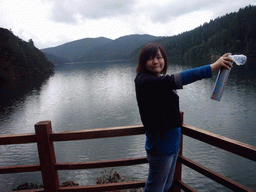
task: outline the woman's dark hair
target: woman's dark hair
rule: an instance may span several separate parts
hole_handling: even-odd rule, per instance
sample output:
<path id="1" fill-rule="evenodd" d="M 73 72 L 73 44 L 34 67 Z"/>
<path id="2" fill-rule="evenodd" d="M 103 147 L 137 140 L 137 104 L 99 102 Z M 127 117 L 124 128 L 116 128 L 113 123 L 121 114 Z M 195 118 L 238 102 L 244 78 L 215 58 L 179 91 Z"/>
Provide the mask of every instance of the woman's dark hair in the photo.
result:
<path id="1" fill-rule="evenodd" d="M 161 45 L 157 43 L 147 43 L 142 49 L 140 53 L 138 65 L 136 69 L 137 74 L 146 72 L 146 68 L 145 66 L 150 57 L 154 57 L 158 54 L 157 53 L 159 49 L 164 59 L 165 63 L 164 69 L 162 70 L 161 74 L 166 74 L 168 66 L 168 61 L 167 56 L 165 51 Z"/>

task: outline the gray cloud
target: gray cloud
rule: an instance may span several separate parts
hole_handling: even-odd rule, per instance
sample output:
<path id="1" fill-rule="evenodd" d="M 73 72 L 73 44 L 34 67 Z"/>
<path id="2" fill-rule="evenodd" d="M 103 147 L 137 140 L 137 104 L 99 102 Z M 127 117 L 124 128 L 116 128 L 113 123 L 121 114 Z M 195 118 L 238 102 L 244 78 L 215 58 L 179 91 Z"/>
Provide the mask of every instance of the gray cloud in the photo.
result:
<path id="1" fill-rule="evenodd" d="M 84 1 L 80 0 L 75 1 L 73 0 L 51 0 L 51 1 L 53 5 L 51 14 L 51 18 L 55 21 L 60 22 L 73 23 L 77 23 L 79 19 L 97 19 L 108 18 L 121 15 L 126 15 L 131 14 L 135 1 L 133 0 L 121 0 L 117 1 L 113 0 L 88 0 Z"/>
<path id="2" fill-rule="evenodd" d="M 190 0 L 192 1 L 185 0 L 159 1 L 152 1 L 130 0 L 64 0 L 43 0 L 46 1 L 50 1 L 52 5 L 51 17 L 53 21 L 68 23 L 72 23 L 76 24 L 80 20 L 91 19 L 98 20 L 96 19 L 111 18 L 121 16 L 125 16 L 134 17 L 134 21 L 142 15 L 144 16 L 153 23 L 166 23 L 176 19 L 181 16 L 197 11 L 208 11 L 212 13 L 213 19 L 217 17 L 243 7 L 246 2 L 250 4 L 252 0 Z"/>
<path id="3" fill-rule="evenodd" d="M 212 15 L 213 19 L 235 10 L 238 11 L 239 8 L 244 7 L 244 5 L 247 1 L 249 6 L 251 2 L 251 0 L 247 0 L 242 1 L 238 0 L 194 0 L 190 1 L 184 0 L 180 0 L 178 1 L 171 1 L 167 4 L 164 6 L 155 4 L 153 5 L 149 5 L 148 9 L 150 13 L 149 17 L 153 23 L 166 23 L 179 17 L 196 11 L 208 11 L 212 13 Z"/>

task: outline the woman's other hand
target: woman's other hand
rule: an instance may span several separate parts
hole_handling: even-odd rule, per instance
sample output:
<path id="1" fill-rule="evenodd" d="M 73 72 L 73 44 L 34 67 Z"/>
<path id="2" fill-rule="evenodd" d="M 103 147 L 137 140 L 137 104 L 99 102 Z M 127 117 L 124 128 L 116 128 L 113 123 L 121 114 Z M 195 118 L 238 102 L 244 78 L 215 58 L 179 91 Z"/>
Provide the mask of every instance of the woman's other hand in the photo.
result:
<path id="1" fill-rule="evenodd" d="M 231 58 L 227 56 L 232 54 L 230 53 L 226 53 L 215 62 L 210 65 L 212 70 L 213 71 L 217 71 L 222 68 L 224 67 L 225 68 L 229 70 L 229 69 L 234 66 L 232 66 L 232 62 L 233 62 L 235 61 Z"/>

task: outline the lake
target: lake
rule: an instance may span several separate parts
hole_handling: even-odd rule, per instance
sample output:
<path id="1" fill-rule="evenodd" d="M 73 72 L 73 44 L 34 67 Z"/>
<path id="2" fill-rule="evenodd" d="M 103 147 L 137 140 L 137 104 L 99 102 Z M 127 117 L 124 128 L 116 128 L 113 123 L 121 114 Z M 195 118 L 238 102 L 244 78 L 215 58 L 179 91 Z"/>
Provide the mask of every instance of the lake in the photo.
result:
<path id="1" fill-rule="evenodd" d="M 41 78 L 29 78 L 10 83 L 6 83 L 0 86 L 1 99 L 0 104 L 0 134 L 34 133 L 34 126 L 38 121 L 51 120 L 54 132 L 133 125 L 140 125 L 141 123 L 135 96 L 134 79 L 136 75 L 135 70 L 137 64 L 126 61 L 114 62 L 76 63 L 56 66 L 54 74 Z M 213 78 L 204 80 L 185 86 L 183 90 L 179 90 L 181 111 L 184 111 L 184 123 L 239 141 L 256 146 L 256 94 L 255 59 L 249 58 L 247 63 L 243 66 L 234 66 L 230 73 L 228 84 L 225 88 L 222 98 L 220 102 L 210 99 L 217 73 L 214 73 Z M 80 162 L 138 157 L 146 155 L 144 147 L 145 135 L 134 136 L 78 141 L 58 142 L 54 143 L 57 161 L 61 163 L 68 162 Z M 256 163 L 206 144 L 184 136 L 184 156 L 244 185 L 256 191 Z M 32 164 L 39 164 L 36 144 L 24 144 L 20 145 L 12 145 L 0 146 L 0 166 L 8 166 Z M 184 181 L 199 191 L 231 191 L 184 166 L 182 176 Z M 0 192 L 10 191 L 24 182 L 42 183 L 42 178 L 39 172 L 32 173 L 6 174 L 0 175 Z M 96 178 L 101 176 L 101 172 L 106 169 L 92 169 L 88 170 L 59 171 L 60 183 L 71 179 L 82 186 L 96 183 Z M 143 180 L 147 178 L 148 164 L 127 167 L 113 168 L 128 180 Z M 173 73 L 188 69 L 192 67 L 204 65 L 200 62 L 194 63 L 180 63 L 171 64 L 167 73 Z"/>

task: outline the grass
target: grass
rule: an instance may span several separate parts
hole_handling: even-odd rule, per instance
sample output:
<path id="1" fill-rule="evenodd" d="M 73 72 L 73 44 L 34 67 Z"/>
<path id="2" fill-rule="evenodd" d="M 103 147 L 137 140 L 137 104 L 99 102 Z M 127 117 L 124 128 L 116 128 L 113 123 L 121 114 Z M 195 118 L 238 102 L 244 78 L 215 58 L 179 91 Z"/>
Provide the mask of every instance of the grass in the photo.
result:
<path id="1" fill-rule="evenodd" d="M 113 169 L 111 169 L 109 173 L 105 170 L 101 172 L 101 176 L 96 178 L 96 184 L 102 184 L 113 183 L 117 183 L 122 182 L 126 180 L 125 177 L 120 175 L 117 171 L 113 171 Z M 43 184 L 37 184 L 25 182 L 25 183 L 20 185 L 16 188 L 11 191 L 23 190 L 32 189 L 36 189 L 43 188 Z M 63 183 L 62 182 L 61 187 L 73 186 L 77 186 L 80 184 L 73 182 L 75 181 L 67 181 Z M 122 190 L 122 192 L 143 192 L 143 189 L 141 188 L 137 189 Z"/>
<path id="2" fill-rule="evenodd" d="M 116 170 L 114 173 L 112 168 L 109 173 L 105 170 L 101 172 L 101 177 L 96 178 L 96 184 L 101 184 L 114 183 L 118 183 L 122 182 L 126 180 L 125 177 L 120 175 Z M 143 189 L 141 188 L 137 189 L 134 189 L 122 190 L 122 192 L 143 192 Z"/>

